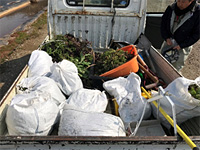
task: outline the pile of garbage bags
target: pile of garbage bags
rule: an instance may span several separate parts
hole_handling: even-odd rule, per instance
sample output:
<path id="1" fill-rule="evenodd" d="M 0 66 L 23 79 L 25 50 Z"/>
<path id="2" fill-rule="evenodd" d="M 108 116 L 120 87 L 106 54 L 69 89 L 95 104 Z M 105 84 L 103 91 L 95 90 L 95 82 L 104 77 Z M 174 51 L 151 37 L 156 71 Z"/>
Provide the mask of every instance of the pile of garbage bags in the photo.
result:
<path id="1" fill-rule="evenodd" d="M 21 82 L 16 85 L 16 94 L 13 98 L 8 108 L 6 116 L 6 122 L 9 135 L 50 135 L 56 125 L 58 125 L 58 135 L 65 136 L 127 136 L 129 128 L 131 123 L 140 121 L 140 119 L 147 119 L 153 116 L 160 121 L 165 127 L 170 128 L 170 124 L 166 120 L 161 113 L 157 114 L 157 108 L 146 101 L 146 99 L 142 96 L 140 87 L 141 83 L 140 77 L 136 74 L 132 72 L 126 77 L 120 77 L 104 82 L 103 84 L 104 92 L 97 89 L 85 89 L 80 77 L 79 77 L 77 68 L 74 63 L 67 60 L 63 60 L 57 63 L 53 63 L 51 57 L 45 51 L 35 50 L 32 53 L 28 63 L 29 68 L 27 77 L 21 80 Z M 193 117 L 199 116 L 200 110 L 200 101 L 192 96 L 188 91 L 188 87 L 193 84 L 200 86 L 200 76 L 195 80 L 190 80 L 183 77 L 179 77 L 172 82 L 164 89 L 175 105 L 176 114 L 176 118 L 178 125 L 187 120 Z M 106 112 L 108 105 L 108 98 L 107 93 L 115 98 L 118 105 L 119 116 Z M 159 100 L 161 106 L 169 116 L 173 116 L 170 103 L 164 97 Z M 156 92 L 152 92 L 152 97 L 159 94 Z"/>
<path id="2" fill-rule="evenodd" d="M 45 51 L 35 50 L 32 53 L 28 63 L 29 68 L 27 77 L 17 84 L 16 88 L 17 94 L 12 100 L 7 110 L 6 121 L 9 135 L 50 135 L 56 123 L 59 124 L 58 135 L 73 136 L 126 136 L 126 125 L 131 122 L 139 120 L 144 106 L 144 101 L 141 95 L 140 86 L 140 78 L 134 73 L 132 73 L 126 78 L 121 77 L 116 79 L 105 82 L 104 85 L 105 91 L 101 91 L 96 89 L 87 89 L 83 88 L 83 83 L 78 75 L 78 71 L 75 65 L 71 62 L 67 60 L 63 60 L 57 63 L 53 63 L 51 58 Z M 106 90 L 112 96 L 116 97 L 119 108 L 120 117 L 105 112 L 108 105 L 108 99 L 106 94 Z M 148 118 L 151 113 L 150 104 L 144 118 Z"/>

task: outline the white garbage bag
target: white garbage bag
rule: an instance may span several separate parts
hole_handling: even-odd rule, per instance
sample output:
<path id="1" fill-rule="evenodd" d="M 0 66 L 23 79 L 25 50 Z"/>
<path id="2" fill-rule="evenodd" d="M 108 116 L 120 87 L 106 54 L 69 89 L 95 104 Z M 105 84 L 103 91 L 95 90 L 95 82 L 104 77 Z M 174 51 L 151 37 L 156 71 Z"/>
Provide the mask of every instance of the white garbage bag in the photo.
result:
<path id="1" fill-rule="evenodd" d="M 119 112 L 120 116 L 124 122 L 126 127 L 129 123 L 139 121 L 142 115 L 143 109 L 145 104 L 145 100 L 144 99 L 141 95 L 141 90 L 140 85 L 141 81 L 140 77 L 136 74 L 132 72 L 129 75 L 127 78 L 121 77 L 111 80 L 104 82 L 103 85 L 104 89 L 111 95 L 115 97 L 119 106 Z M 147 105 L 145 113 L 143 119 L 146 119 L 150 117 L 151 113 L 151 109 L 150 104 L 147 103 Z"/>
<path id="2" fill-rule="evenodd" d="M 78 108 L 80 108 L 86 111 L 103 112 L 105 111 L 108 103 L 107 97 L 104 90 L 103 92 L 102 92 L 98 90 L 87 89 L 81 88 L 83 89 L 80 89 L 71 94 L 67 100 L 67 103 L 74 106 Z"/>
<path id="3" fill-rule="evenodd" d="M 122 120 L 118 117 L 113 115 L 100 112 L 90 112 L 79 109 L 67 104 L 64 107 L 60 122 L 59 127 L 58 135 L 63 136 L 126 136 L 124 126 Z"/>
<path id="4" fill-rule="evenodd" d="M 51 78 L 55 81 L 56 81 L 61 90 L 67 95 L 69 95 L 73 93 L 75 91 L 81 88 L 83 88 L 83 84 L 79 76 L 78 77 L 78 72 L 77 68 L 74 63 L 67 60 L 62 60 L 62 61 L 58 63 L 54 63 L 52 67 L 51 68 L 51 73 L 52 73 L 50 77 Z"/>
<path id="5" fill-rule="evenodd" d="M 200 86 L 200 77 L 196 78 L 195 80 L 191 80 L 183 77 L 179 77 L 172 82 L 164 89 L 167 93 L 175 105 L 176 112 L 176 116 L 177 124 L 179 125 L 183 122 L 194 117 L 199 116 L 200 116 L 200 100 L 196 99 L 193 97 L 191 95 L 188 91 L 188 87 L 193 84 L 196 84 Z M 172 117 L 172 108 L 169 102 L 164 98 L 160 99 L 160 104 L 167 114 Z M 163 116 L 160 112 L 159 114 L 159 118 L 160 118 L 162 122 L 161 122 L 165 127 L 170 128 L 170 124 L 168 122 Z M 157 109 L 152 105 L 153 110 L 153 114 L 157 119 Z"/>
<path id="6" fill-rule="evenodd" d="M 36 92 L 32 92 L 27 94 L 18 94 L 12 99 L 11 103 L 8 108 L 6 116 L 6 122 L 9 135 L 48 135 L 51 131 L 54 124 L 58 121 L 59 111 L 59 110 L 56 104 L 52 101 L 51 96 L 47 93 Z"/>
<path id="7" fill-rule="evenodd" d="M 50 68 L 53 64 L 52 57 L 48 55 L 49 54 L 44 51 L 40 50 L 34 50 L 31 54 L 30 58 L 28 62 L 29 69 L 28 73 L 28 77 L 37 76 L 48 76 L 50 73 Z"/>
<path id="8" fill-rule="evenodd" d="M 17 94 L 28 93 L 32 92 L 33 91 L 37 91 L 46 92 L 50 94 L 52 98 L 52 99 L 56 104 L 58 106 L 66 100 L 65 96 L 64 95 L 59 88 L 54 80 L 48 77 L 42 76 L 33 76 L 35 77 L 23 78 L 21 82 L 17 84 Z"/>

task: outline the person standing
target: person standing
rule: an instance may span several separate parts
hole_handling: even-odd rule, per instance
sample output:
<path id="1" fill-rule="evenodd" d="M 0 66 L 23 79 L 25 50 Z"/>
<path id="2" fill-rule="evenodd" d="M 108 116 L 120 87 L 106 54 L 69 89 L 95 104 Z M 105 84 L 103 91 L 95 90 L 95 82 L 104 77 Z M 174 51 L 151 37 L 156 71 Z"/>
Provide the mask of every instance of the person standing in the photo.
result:
<path id="1" fill-rule="evenodd" d="M 164 13 L 162 17 L 161 24 L 161 35 L 164 40 L 164 41 L 161 47 L 160 52 L 162 53 L 171 48 L 175 50 L 178 50 L 179 54 L 179 57 L 177 61 L 171 64 L 179 71 L 180 71 L 184 65 L 185 61 L 189 55 L 192 49 L 192 45 L 197 42 L 200 38 L 200 7 L 196 0 L 177 0 L 177 1 L 173 3 L 174 4 L 168 6 Z"/>

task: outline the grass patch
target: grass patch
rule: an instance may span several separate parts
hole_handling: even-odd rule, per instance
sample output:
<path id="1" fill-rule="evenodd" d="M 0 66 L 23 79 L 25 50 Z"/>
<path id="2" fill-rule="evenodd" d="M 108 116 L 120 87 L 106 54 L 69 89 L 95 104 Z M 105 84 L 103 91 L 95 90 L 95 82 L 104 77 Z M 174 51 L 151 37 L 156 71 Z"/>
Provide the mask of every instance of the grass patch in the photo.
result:
<path id="1" fill-rule="evenodd" d="M 16 44 L 23 44 L 25 40 L 29 39 L 29 35 L 25 32 L 21 31 L 17 33 L 17 36 L 15 40 Z"/>
<path id="2" fill-rule="evenodd" d="M 46 12 L 40 16 L 37 20 L 37 21 L 32 24 L 31 26 L 35 28 L 36 29 L 41 29 L 41 26 L 47 23 L 47 12 Z"/>

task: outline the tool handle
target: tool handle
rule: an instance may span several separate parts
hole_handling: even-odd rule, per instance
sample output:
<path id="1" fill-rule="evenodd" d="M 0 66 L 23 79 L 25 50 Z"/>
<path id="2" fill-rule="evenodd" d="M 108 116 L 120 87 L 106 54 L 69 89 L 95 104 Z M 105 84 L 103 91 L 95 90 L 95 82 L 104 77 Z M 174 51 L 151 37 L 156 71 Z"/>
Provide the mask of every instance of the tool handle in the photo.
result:
<path id="1" fill-rule="evenodd" d="M 158 83 L 158 79 L 154 76 L 143 66 L 138 62 L 139 67 L 146 73 L 149 78 L 150 76 L 150 80 L 151 78 L 153 82 Z"/>
<path id="2" fill-rule="evenodd" d="M 137 59 L 139 63 L 141 63 L 142 66 L 147 67 L 148 67 L 139 54 L 138 53 Z"/>

